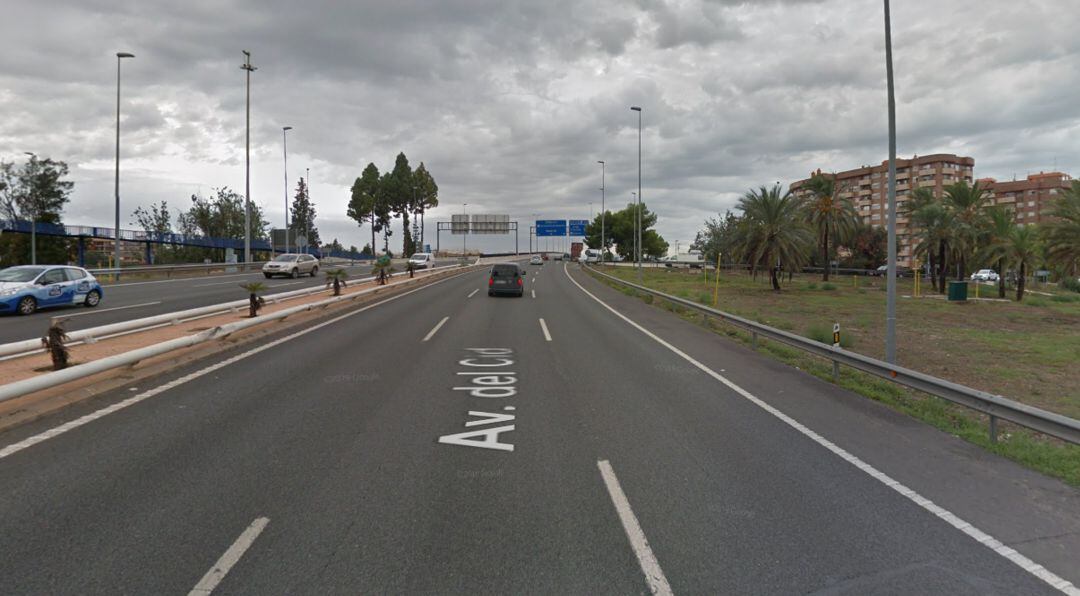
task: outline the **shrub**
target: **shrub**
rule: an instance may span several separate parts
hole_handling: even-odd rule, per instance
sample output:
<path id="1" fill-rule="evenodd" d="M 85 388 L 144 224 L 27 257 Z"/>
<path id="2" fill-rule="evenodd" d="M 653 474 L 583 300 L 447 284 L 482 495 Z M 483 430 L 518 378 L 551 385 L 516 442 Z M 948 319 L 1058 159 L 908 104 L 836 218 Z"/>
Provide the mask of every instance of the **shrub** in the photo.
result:
<path id="1" fill-rule="evenodd" d="M 832 327 L 819 324 L 812 324 L 807 330 L 804 335 L 808 338 L 831 346 L 833 342 L 832 335 Z M 845 333 L 841 332 L 841 339 L 840 344 L 842 348 L 850 348 L 855 344 L 850 333 Z"/>
<path id="2" fill-rule="evenodd" d="M 1061 294 L 1056 294 L 1051 297 L 1051 301 L 1065 303 L 1080 302 L 1080 296 Z"/>
<path id="3" fill-rule="evenodd" d="M 1023 301 L 1028 305 L 1035 307 L 1045 307 L 1049 304 L 1044 298 L 1032 297 L 1034 298 L 1029 298 Z"/>
<path id="4" fill-rule="evenodd" d="M 1080 292 L 1080 279 L 1076 279 L 1069 277 L 1061 280 L 1059 286 L 1063 289 L 1075 292 Z"/>
<path id="5" fill-rule="evenodd" d="M 818 286 L 816 282 L 811 282 L 806 285 L 807 289 L 813 290 L 817 289 Z"/>
<path id="6" fill-rule="evenodd" d="M 643 296 L 643 300 L 648 304 L 652 304 L 654 300 L 654 298 L 652 294 L 646 294 Z"/>
<path id="7" fill-rule="evenodd" d="M 837 286 L 831 283 L 823 283 L 822 285 L 822 289 L 828 291 L 833 291 L 837 289 Z"/>

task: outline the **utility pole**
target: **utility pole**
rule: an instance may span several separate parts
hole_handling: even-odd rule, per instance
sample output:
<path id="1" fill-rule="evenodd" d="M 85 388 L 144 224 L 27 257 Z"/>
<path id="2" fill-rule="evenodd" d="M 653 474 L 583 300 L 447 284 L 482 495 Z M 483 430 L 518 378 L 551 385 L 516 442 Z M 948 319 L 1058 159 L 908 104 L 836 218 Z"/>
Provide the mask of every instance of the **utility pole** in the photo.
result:
<path id="1" fill-rule="evenodd" d="M 290 126 L 283 126 L 283 153 L 285 190 L 284 188 L 285 210 L 285 224 L 284 228 L 285 234 L 285 240 L 284 253 L 289 253 L 289 204 L 288 197 L 289 191 L 287 171 L 287 132 L 293 128 Z"/>
<path id="2" fill-rule="evenodd" d="M 31 264 L 36 266 L 36 226 L 37 208 L 36 189 L 33 183 L 33 176 L 31 176 L 31 210 Z M 30 157 L 31 170 L 37 167 L 34 163 L 36 159 L 36 154 L 31 152 L 23 152 Z"/>
<path id="3" fill-rule="evenodd" d="M 887 278 L 886 348 L 886 361 L 892 364 L 896 363 L 896 265 L 897 258 L 896 235 L 896 125 L 894 83 L 892 57 L 890 6 L 889 0 L 884 0 L 886 66 L 888 102 L 888 133 L 889 139 L 887 249 L 888 253 Z"/>
<path id="4" fill-rule="evenodd" d="M 251 73 L 258 68 L 251 64 L 251 53 L 246 50 L 241 50 L 245 57 L 245 63 L 240 68 L 246 71 L 246 122 L 245 145 L 245 226 L 244 263 L 251 263 L 251 212 L 250 189 L 250 87 Z M 288 233 L 286 228 L 286 238 Z"/>
<path id="5" fill-rule="evenodd" d="M 306 215 L 304 223 L 305 229 L 305 237 L 304 252 L 307 253 L 310 248 L 310 228 L 313 218 L 313 204 L 310 199 L 310 190 L 311 186 L 310 173 L 310 168 L 306 167 L 305 172 L 306 176 L 305 181 L 305 198 L 308 211 Z"/>
<path id="6" fill-rule="evenodd" d="M 639 121 L 638 132 L 638 183 L 636 219 L 637 219 L 637 256 L 638 278 L 639 284 L 642 283 L 642 255 L 643 251 L 642 242 L 642 223 L 641 204 L 642 200 L 641 191 L 641 152 L 642 118 L 642 107 L 632 106 L 630 110 L 638 112 Z"/>
<path id="7" fill-rule="evenodd" d="M 114 266 L 119 269 L 121 265 L 121 245 L 120 212 L 119 178 L 120 168 L 120 106 L 121 60 L 125 58 L 134 58 L 134 54 L 123 52 L 117 52 L 117 89 L 116 122 L 115 167 L 115 181 L 114 185 L 115 203 L 115 225 L 114 254 Z"/>
<path id="8" fill-rule="evenodd" d="M 606 218 L 605 201 L 606 173 L 606 168 L 605 161 L 599 159 L 598 163 L 602 166 L 602 184 L 600 189 L 602 197 L 601 214 L 601 245 L 600 249 L 601 253 L 600 264 L 603 265 L 605 261 L 606 253 L 605 228 L 605 216 Z"/>

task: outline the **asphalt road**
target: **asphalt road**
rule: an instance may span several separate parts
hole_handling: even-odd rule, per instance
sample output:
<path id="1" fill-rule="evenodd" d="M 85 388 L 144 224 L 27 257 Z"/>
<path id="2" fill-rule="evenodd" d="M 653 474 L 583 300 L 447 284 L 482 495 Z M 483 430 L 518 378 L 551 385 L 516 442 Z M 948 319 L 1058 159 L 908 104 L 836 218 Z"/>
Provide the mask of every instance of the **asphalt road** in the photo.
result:
<path id="1" fill-rule="evenodd" d="M 0 435 L 0 594 L 169 594 L 548 593 L 593 594 L 659 593 L 1022 594 L 1055 593 L 1047 582 L 971 536 L 984 531 L 1067 580 L 1078 581 L 1079 492 L 768 359 L 600 284 L 578 271 L 548 262 L 520 298 L 488 298 L 484 273 L 465 274 L 361 310 L 300 335 L 271 338 L 256 348 L 248 346 Z M 609 311 L 585 290 L 622 312 L 653 337 Z M 100 408 L 124 401 L 131 405 L 102 414 Z"/>
<path id="2" fill-rule="evenodd" d="M 93 309 L 80 306 L 61 307 L 41 310 L 31 316 L 20 316 L 13 314 L 0 315 L 0 343 L 5 343 L 36 338 L 44 335 L 52 317 L 68 317 L 65 328 L 69 331 L 244 299 L 247 295 L 238 285 L 254 281 L 264 282 L 269 294 L 325 285 L 324 266 L 316 277 L 302 276 L 297 279 L 278 277 L 267 279 L 260 273 L 229 274 L 225 273 L 191 278 L 138 281 L 103 284 L 104 297 L 100 305 Z M 351 279 L 371 276 L 371 265 L 366 263 L 343 267 Z M 437 262 L 439 266 L 453 264 L 455 260 Z"/>

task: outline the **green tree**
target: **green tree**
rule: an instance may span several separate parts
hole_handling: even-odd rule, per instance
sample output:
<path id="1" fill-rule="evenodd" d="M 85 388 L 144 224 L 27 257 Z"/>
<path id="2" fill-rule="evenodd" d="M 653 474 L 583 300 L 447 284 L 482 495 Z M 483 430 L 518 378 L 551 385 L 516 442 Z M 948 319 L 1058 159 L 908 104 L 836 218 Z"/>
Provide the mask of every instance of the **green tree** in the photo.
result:
<path id="1" fill-rule="evenodd" d="M 952 246 L 957 258 L 958 270 L 958 280 L 966 280 L 968 260 L 979 250 L 979 239 L 981 231 L 986 227 L 986 215 L 983 208 L 988 200 L 988 190 L 981 187 L 978 182 L 970 187 L 965 180 L 945 187 L 944 201 L 947 207 L 952 210 L 954 222 Z"/>
<path id="2" fill-rule="evenodd" d="M 62 225 L 62 213 L 74 186 L 74 182 L 67 180 L 69 169 L 65 162 L 49 158 L 41 159 L 33 154 L 20 168 L 14 162 L 0 162 L 0 215 L 5 219 L 56 225 Z M 11 234 L 0 237 L 0 265 L 25 263 L 30 261 L 31 251 L 29 235 Z M 36 237 L 37 247 L 37 260 L 41 263 L 66 263 L 69 259 L 70 243 L 65 237 L 40 235 Z"/>
<path id="3" fill-rule="evenodd" d="M 296 192 L 291 208 L 291 214 L 292 218 L 289 225 L 292 237 L 296 238 L 306 236 L 308 245 L 317 247 L 321 245 L 318 229 L 315 224 L 316 211 L 314 205 L 310 202 L 309 187 L 302 176 L 298 181 Z"/>
<path id="4" fill-rule="evenodd" d="M 850 239 L 845 243 L 851 252 L 850 262 L 852 267 L 862 269 L 874 269 L 887 261 L 887 230 L 883 227 L 866 224 L 859 222 Z"/>
<path id="5" fill-rule="evenodd" d="M 1074 180 L 1070 188 L 1056 200 L 1047 214 L 1052 218 L 1043 227 L 1047 259 L 1059 267 L 1063 273 L 1075 277 L 1080 266 L 1080 181 Z"/>
<path id="6" fill-rule="evenodd" d="M 369 163 L 363 171 L 361 176 L 357 178 L 351 188 L 351 193 L 346 216 L 354 219 L 361 228 L 366 220 L 371 226 L 371 246 L 375 247 L 375 235 L 382 229 L 377 225 L 376 203 L 379 192 L 380 174 L 378 169 L 373 163 Z"/>
<path id="7" fill-rule="evenodd" d="M 334 238 L 330 244 L 326 246 L 326 250 L 332 253 L 336 252 L 340 253 L 345 251 L 343 245 L 339 242 L 337 238 Z"/>
<path id="8" fill-rule="evenodd" d="M 392 235 L 391 222 L 392 224 L 392 207 L 394 199 L 393 180 L 391 173 L 387 172 L 381 175 L 378 183 L 375 201 L 375 208 L 376 226 L 378 230 L 382 232 L 384 242 L 383 253 L 389 253 L 389 239 Z"/>
<path id="9" fill-rule="evenodd" d="M 984 232 L 983 247 L 979 254 L 979 258 L 984 261 L 996 263 L 996 269 L 999 274 L 998 285 L 999 298 L 1005 298 L 1006 260 L 1010 254 L 1008 246 L 1016 226 L 1014 212 L 1006 206 L 993 206 L 986 209 L 987 220 Z"/>
<path id="10" fill-rule="evenodd" d="M 811 190 L 811 194 L 804 203 L 807 221 L 816 232 L 823 265 L 823 281 L 828 281 L 831 267 L 832 255 L 830 248 L 847 241 L 858 226 L 859 220 L 851 201 L 841 195 L 845 188 L 836 182 L 834 175 L 824 175 L 819 173 L 813 176 L 807 186 Z"/>
<path id="11" fill-rule="evenodd" d="M 912 233 L 912 238 L 918 238 L 926 231 L 919 228 L 923 220 L 916 214 L 922 209 L 928 206 L 939 202 L 930 188 L 926 187 L 921 187 L 911 191 L 910 198 L 898 206 L 898 216 L 905 216 L 909 218 L 909 229 Z M 931 274 L 933 287 L 937 292 L 937 282 L 934 250 L 926 252 L 926 263 Z"/>
<path id="12" fill-rule="evenodd" d="M 422 161 L 413 175 L 413 183 L 416 188 L 416 201 L 414 214 L 418 212 L 420 219 L 420 232 L 419 241 L 422 245 L 424 237 L 426 239 L 426 231 L 424 225 L 424 217 L 426 210 L 434 208 L 438 206 L 438 185 Z"/>
<path id="13" fill-rule="evenodd" d="M 413 187 L 413 174 L 407 158 L 401 151 L 396 158 L 394 167 L 390 175 L 387 195 L 390 208 L 394 215 L 402 219 L 403 234 L 402 255 L 410 255 L 416 252 L 409 224 L 414 192 Z"/>
<path id="14" fill-rule="evenodd" d="M 140 206 L 135 209 L 133 216 L 135 221 L 130 222 L 130 225 L 136 226 L 143 230 L 148 237 L 158 239 L 173 232 L 172 218 L 167 205 L 167 201 L 163 200 L 158 204 L 153 204 L 148 208 Z"/>
<path id="15" fill-rule="evenodd" d="M 606 215 L 607 235 L 606 240 L 610 246 L 614 245 L 616 251 L 624 260 L 631 261 L 635 259 L 634 250 L 637 215 L 639 207 L 636 203 L 628 203 L 625 209 Z M 642 243 L 642 257 L 662 257 L 668 249 L 668 243 L 651 228 L 655 225 L 658 219 L 656 215 L 648 210 L 647 205 L 643 203 L 640 206 L 641 213 Z M 599 219 L 595 219 L 592 224 L 588 224 L 586 230 L 587 238 L 594 238 L 595 245 L 599 246 Z"/>
<path id="16" fill-rule="evenodd" d="M 701 252 L 707 261 L 714 262 L 718 255 L 727 256 L 729 261 L 735 250 L 734 242 L 736 235 L 739 218 L 728 210 L 720 219 L 710 218 L 704 222 L 705 228 L 697 232 L 695 239 L 690 248 Z"/>
<path id="17" fill-rule="evenodd" d="M 1033 269 L 1040 264 L 1042 256 L 1038 230 L 1036 225 L 1015 226 L 1005 243 L 1004 260 L 1017 270 L 1017 286 L 1016 301 L 1022 301 L 1025 290 L 1025 279 L 1028 271 Z"/>
<path id="18" fill-rule="evenodd" d="M 241 240 L 245 238 L 245 197 L 225 187 L 214 189 L 214 194 L 209 199 L 196 195 L 191 195 L 191 204 L 186 212 L 180 214 L 176 225 L 182 235 Z M 251 239 L 267 240 L 268 236 L 269 223 L 265 218 L 260 206 L 252 202 L 251 207 Z M 185 260 L 193 261 L 208 257 L 214 258 L 216 249 L 186 248 L 181 251 Z"/>
<path id="19" fill-rule="evenodd" d="M 932 283 L 935 290 L 945 294 L 945 281 L 951 245 L 954 235 L 955 218 L 953 212 L 943 204 L 939 202 L 932 202 L 911 213 L 910 220 L 914 232 L 913 237 L 919 240 L 915 248 L 916 254 L 924 254 L 928 256 L 933 276 Z M 938 266 L 936 272 L 932 269 L 934 265 Z"/>
<path id="20" fill-rule="evenodd" d="M 790 192 L 781 192 L 781 187 L 778 183 L 772 189 L 762 186 L 759 191 L 750 190 L 739 200 L 738 207 L 742 212 L 737 235 L 738 256 L 750 263 L 753 271 L 768 269 L 773 290 L 780 291 L 779 270 L 798 271 L 808 262 L 815 243 L 813 234 L 805 223 L 805 213 L 802 206 Z"/>

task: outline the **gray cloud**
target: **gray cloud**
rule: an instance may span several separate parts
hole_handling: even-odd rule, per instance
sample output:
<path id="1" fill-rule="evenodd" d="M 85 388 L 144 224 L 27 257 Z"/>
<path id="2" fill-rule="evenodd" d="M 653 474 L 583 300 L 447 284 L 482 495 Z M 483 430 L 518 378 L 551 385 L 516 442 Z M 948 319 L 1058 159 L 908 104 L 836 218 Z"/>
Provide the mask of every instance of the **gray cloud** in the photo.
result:
<path id="1" fill-rule="evenodd" d="M 599 205 L 599 158 L 607 162 L 608 207 L 626 204 L 637 183 L 637 120 L 629 105 L 644 106 L 643 193 L 667 238 L 689 241 L 704 218 L 730 207 L 748 187 L 795 180 L 816 167 L 831 170 L 879 162 L 886 156 L 882 8 L 845 1 L 601 0 L 597 2 L 473 0 L 374 2 L 207 0 L 180 3 L 57 0 L 8 6 L 0 32 L 7 43 L 0 59 L 0 155 L 9 160 L 28 150 L 70 162 L 78 186 L 66 219 L 73 223 L 110 224 L 116 51 L 132 51 L 138 57 L 123 62 L 122 134 L 124 222 L 133 208 L 166 198 L 175 209 L 186 205 L 188 195 L 222 185 L 243 189 L 244 85 L 240 49 L 250 49 L 258 69 L 252 76 L 252 195 L 276 222 L 282 218 L 281 126 L 289 124 L 290 180 L 310 166 L 323 236 L 359 246 L 367 235 L 344 217 L 349 185 L 369 160 L 386 169 L 399 150 L 430 168 L 439 182 L 444 206 L 431 215 L 438 220 L 468 204 L 471 212 L 507 212 L 518 218 L 586 216 Z M 960 151 L 977 158 L 977 175 L 1003 178 L 1054 167 L 1077 173 L 1080 38 L 1072 34 L 1067 0 L 1015 3 L 1002 0 L 917 1 L 893 5 L 900 154 Z"/>

